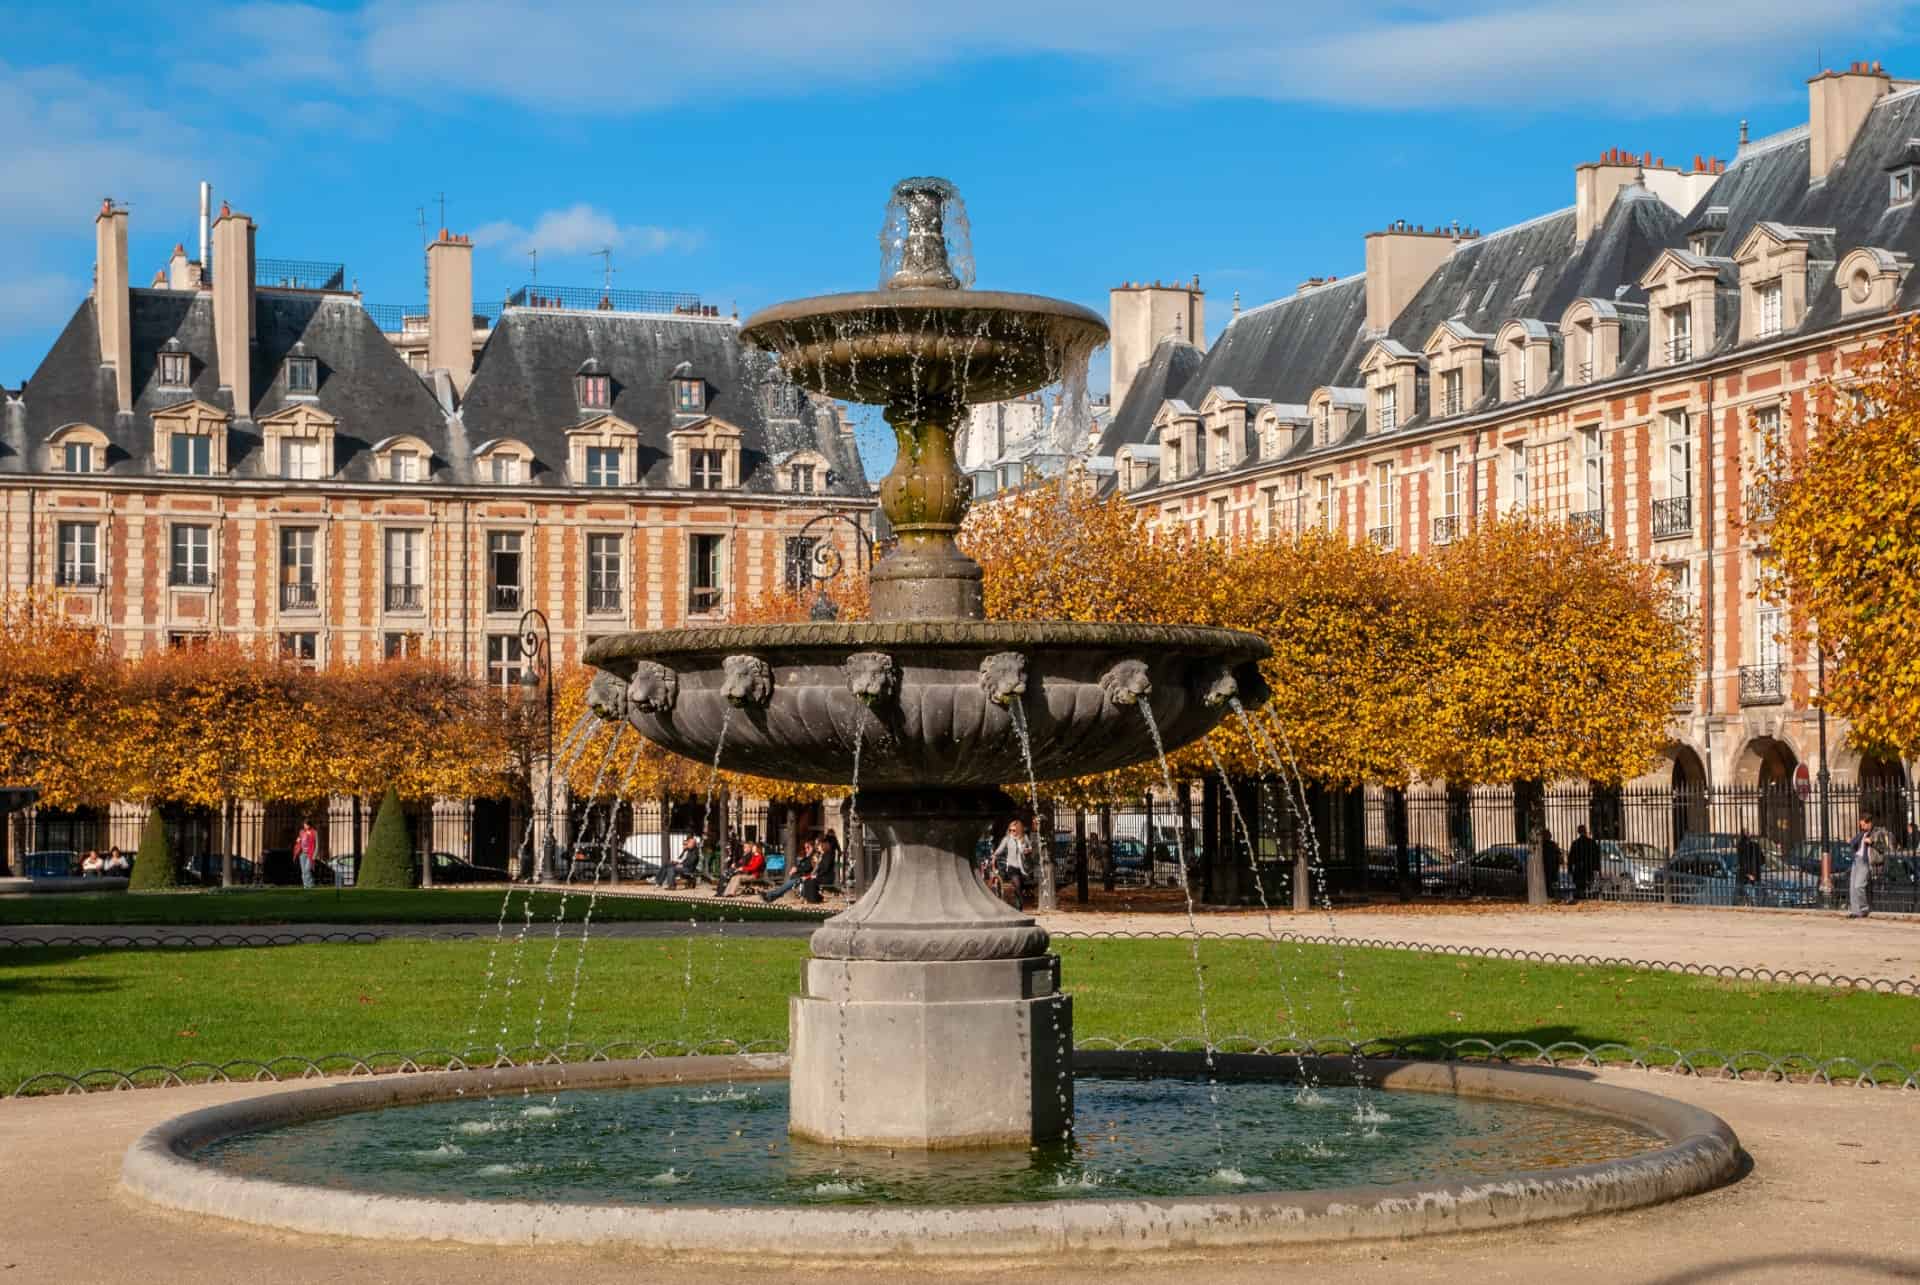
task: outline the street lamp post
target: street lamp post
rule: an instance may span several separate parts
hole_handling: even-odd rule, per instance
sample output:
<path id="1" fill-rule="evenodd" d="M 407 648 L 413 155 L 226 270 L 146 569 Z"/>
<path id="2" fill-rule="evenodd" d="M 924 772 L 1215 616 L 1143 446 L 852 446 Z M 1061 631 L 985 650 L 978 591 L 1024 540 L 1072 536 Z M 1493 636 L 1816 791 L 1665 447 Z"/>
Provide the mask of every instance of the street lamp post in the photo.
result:
<path id="1" fill-rule="evenodd" d="M 531 608 L 523 613 L 517 627 L 521 641 L 523 669 L 519 680 L 523 704 L 530 710 L 544 700 L 544 832 L 541 837 L 542 852 L 535 855 L 532 870 L 523 867 L 522 876 L 532 882 L 543 870 L 551 874 L 554 849 L 554 698 L 550 647 L 551 641 L 549 622 L 539 609 Z"/>
<path id="2" fill-rule="evenodd" d="M 837 618 L 838 610 L 825 588 L 843 569 L 844 557 L 830 537 L 817 541 L 810 555 L 809 578 L 816 584 L 816 595 L 810 614 L 815 620 L 830 620 Z M 802 525 L 795 538 L 809 538 L 815 527 L 840 523 L 850 528 L 856 538 L 856 570 L 863 571 L 871 564 L 874 550 L 874 541 L 856 515 L 828 509 Z"/>

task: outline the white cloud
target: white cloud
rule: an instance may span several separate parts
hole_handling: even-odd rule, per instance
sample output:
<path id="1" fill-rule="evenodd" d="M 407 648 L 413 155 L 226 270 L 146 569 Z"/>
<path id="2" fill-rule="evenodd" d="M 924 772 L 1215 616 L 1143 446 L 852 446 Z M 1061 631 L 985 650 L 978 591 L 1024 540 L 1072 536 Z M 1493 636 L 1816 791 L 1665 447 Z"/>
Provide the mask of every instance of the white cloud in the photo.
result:
<path id="1" fill-rule="evenodd" d="M 524 254 L 530 251 L 561 256 L 592 254 L 604 249 L 647 255 L 696 249 L 704 238 L 696 231 L 648 225 L 621 225 L 612 215 L 589 204 L 579 203 L 565 208 L 547 211 L 538 216 L 531 229 L 510 221 L 490 222 L 472 232 L 474 244 L 510 254 Z"/>
<path id="2" fill-rule="evenodd" d="M 356 19 L 333 19 L 327 38 L 355 30 L 360 71 L 383 92 L 406 95 L 475 94 L 566 113 L 645 109 L 708 96 L 802 97 L 833 83 L 894 84 L 939 67 L 997 55 L 1053 54 L 1079 58 L 1110 73 L 1104 92 L 1127 96 L 1246 97 L 1359 106 L 1691 107 L 1778 96 L 1787 74 L 1804 71 L 1805 52 L 1823 41 L 1844 61 L 1839 41 L 1893 35 L 1897 0 L 1694 0 L 1621 0 L 1602 6 L 1583 0 L 1323 0 L 1184 8 L 1156 0 L 975 0 L 960 6 L 944 0 L 705 0 L 698 7 L 660 0 L 369 0 Z"/>
<path id="3" fill-rule="evenodd" d="M 249 3 L 208 13 L 211 36 L 231 38 L 239 47 L 239 59 L 260 62 L 274 80 L 309 79 L 332 81 L 348 79 L 356 62 L 357 25 L 353 17 L 302 3 Z"/>

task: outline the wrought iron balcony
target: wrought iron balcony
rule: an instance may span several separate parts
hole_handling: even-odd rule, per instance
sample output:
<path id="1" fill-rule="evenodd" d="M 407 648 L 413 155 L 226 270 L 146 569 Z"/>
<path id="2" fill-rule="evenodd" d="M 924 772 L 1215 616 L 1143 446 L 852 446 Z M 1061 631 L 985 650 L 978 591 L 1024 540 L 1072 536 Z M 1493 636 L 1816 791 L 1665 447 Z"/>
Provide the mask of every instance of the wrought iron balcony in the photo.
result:
<path id="1" fill-rule="evenodd" d="M 423 587 L 416 584 L 387 584 L 385 591 L 385 600 L 386 610 L 393 612 L 412 612 L 421 610 L 423 602 Z"/>
<path id="2" fill-rule="evenodd" d="M 1691 494 L 1653 500 L 1651 509 L 1652 533 L 1655 539 L 1673 538 L 1687 535 L 1692 531 L 1693 521 L 1691 502 Z"/>
<path id="3" fill-rule="evenodd" d="M 704 615 L 716 613 L 720 610 L 723 599 L 722 589 L 717 588 L 695 588 L 690 591 L 688 601 L 688 612 L 692 615 Z"/>
<path id="4" fill-rule="evenodd" d="M 291 582 L 280 585 L 280 606 L 282 610 L 310 610 L 318 607 L 318 591 L 317 584 L 310 582 Z"/>
<path id="5" fill-rule="evenodd" d="M 1772 498 L 1765 487 L 1758 485 L 1750 485 L 1745 489 L 1744 496 L 1745 515 L 1748 522 L 1754 524 L 1762 524 L 1771 522 L 1775 515 Z"/>
<path id="6" fill-rule="evenodd" d="M 522 608 L 522 590 L 519 584 L 495 584 L 490 587 L 489 600 L 489 610 L 496 613 L 519 613 Z"/>
<path id="7" fill-rule="evenodd" d="M 1690 335 L 1680 335 L 1669 338 L 1666 345 L 1666 355 L 1668 364 L 1681 364 L 1692 360 L 1693 348 Z"/>
<path id="8" fill-rule="evenodd" d="M 1599 508 L 1569 513 L 1566 523 L 1571 530 L 1589 543 L 1601 543 L 1605 538 L 1604 510 Z"/>
<path id="9" fill-rule="evenodd" d="M 1446 545 L 1457 539 L 1460 532 L 1460 520 L 1458 516 L 1437 516 L 1432 521 L 1432 529 L 1431 542 L 1435 545 Z"/>
<path id="10" fill-rule="evenodd" d="M 1785 679 L 1784 666 L 1776 663 L 1741 666 L 1739 672 L 1739 698 L 1742 705 L 1762 705 L 1783 703 L 1785 698 Z"/>
<path id="11" fill-rule="evenodd" d="M 1369 528 L 1369 539 L 1377 546 L 1390 549 L 1396 547 L 1397 541 L 1397 527 L 1393 525 L 1382 525 Z"/>
<path id="12" fill-rule="evenodd" d="M 594 614 L 619 614 L 622 609 L 622 590 L 616 586 L 590 586 L 587 591 L 587 611 Z"/>

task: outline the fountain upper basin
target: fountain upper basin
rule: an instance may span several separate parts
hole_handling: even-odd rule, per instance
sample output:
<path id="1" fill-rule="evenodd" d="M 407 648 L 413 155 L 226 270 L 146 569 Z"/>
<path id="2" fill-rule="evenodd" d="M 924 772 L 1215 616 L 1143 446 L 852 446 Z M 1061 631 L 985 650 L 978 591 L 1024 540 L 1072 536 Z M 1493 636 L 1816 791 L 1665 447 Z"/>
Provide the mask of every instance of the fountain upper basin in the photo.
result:
<path id="1" fill-rule="evenodd" d="M 1264 639 L 1233 630 L 1186 626 L 1010 621 L 892 621 L 708 627 L 618 635 L 593 644 L 584 659 L 601 670 L 589 699 L 601 716 L 628 721 L 651 741 L 706 763 L 719 751 L 729 768 L 781 779 L 839 785 L 854 783 L 856 742 L 860 748 L 858 781 L 862 787 L 993 786 L 1027 779 L 1010 704 L 1018 700 L 1028 726 L 1035 777 L 1047 780 L 1112 771 L 1150 759 L 1155 748 L 1138 706 L 1148 704 L 1169 752 L 1204 735 L 1230 711 L 1229 696 L 1252 708 L 1265 698 L 1256 663 L 1271 653 Z"/>
<path id="2" fill-rule="evenodd" d="M 1096 313 L 1072 303 L 1028 294 L 936 288 L 913 288 L 825 295 L 777 304 L 751 317 L 742 328 L 742 338 L 778 354 L 791 377 L 812 390 L 855 402 L 888 405 L 901 401 L 962 399 L 975 404 L 1025 395 L 1059 378 L 1071 351 L 1089 352 L 1107 339 L 1107 326 Z"/>

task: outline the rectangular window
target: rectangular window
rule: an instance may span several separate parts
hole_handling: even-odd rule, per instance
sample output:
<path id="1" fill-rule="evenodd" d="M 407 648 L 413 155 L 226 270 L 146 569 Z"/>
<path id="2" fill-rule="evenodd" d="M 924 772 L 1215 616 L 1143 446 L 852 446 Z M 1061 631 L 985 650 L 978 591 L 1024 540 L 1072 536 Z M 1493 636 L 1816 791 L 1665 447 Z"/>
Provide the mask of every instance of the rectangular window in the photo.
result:
<path id="1" fill-rule="evenodd" d="M 209 640 L 208 633 L 194 631 L 171 631 L 168 635 L 168 647 L 177 651 L 198 649 L 206 646 Z"/>
<path id="2" fill-rule="evenodd" d="M 92 586 L 98 584 L 98 526 L 90 522 L 60 522 L 57 527 L 58 549 L 58 583 L 67 586 Z"/>
<path id="3" fill-rule="evenodd" d="M 170 581 L 171 585 L 203 587 L 211 584 L 210 553 L 210 526 L 181 524 L 172 527 L 170 534 Z"/>
<path id="4" fill-rule="evenodd" d="M 1667 331 L 1668 361 L 1674 364 L 1682 363 L 1692 359 L 1691 327 L 1691 305 L 1681 305 L 1666 309 L 1664 314 Z"/>
<path id="5" fill-rule="evenodd" d="M 388 459 L 388 476 L 390 481 L 406 483 L 412 483 L 420 481 L 420 457 L 417 451 L 396 449 L 389 452 Z"/>
<path id="6" fill-rule="evenodd" d="M 488 534 L 488 610 L 500 613 L 512 613 L 522 610 L 522 532 L 495 531 Z"/>
<path id="7" fill-rule="evenodd" d="M 1441 503 L 1441 516 L 1448 518 L 1458 518 L 1461 506 L 1461 482 L 1460 449 L 1455 446 L 1441 450 L 1439 456 Z"/>
<path id="8" fill-rule="evenodd" d="M 1666 465 L 1665 470 L 1666 499 L 1676 499 L 1690 497 L 1692 490 L 1693 450 L 1690 417 L 1685 410 L 1667 411 L 1665 418 Z"/>
<path id="9" fill-rule="evenodd" d="M 1322 530 L 1330 533 L 1335 530 L 1336 518 L 1333 491 L 1333 479 L 1331 475 L 1321 475 L 1316 480 L 1317 521 Z"/>
<path id="10" fill-rule="evenodd" d="M 622 607 L 623 555 L 623 537 L 617 534 L 601 533 L 587 536 L 588 594 L 587 610 L 592 613 L 619 613 Z"/>
<path id="11" fill-rule="evenodd" d="M 423 605 L 424 566 L 423 561 L 423 531 L 412 529 L 388 529 L 384 534 L 385 556 L 385 601 L 387 611 L 419 611 Z"/>
<path id="12" fill-rule="evenodd" d="M 1781 333 L 1783 326 L 1783 290 L 1781 281 L 1776 280 L 1761 284 L 1755 291 L 1758 312 L 1755 329 L 1756 337 L 1762 338 L 1776 336 Z"/>
<path id="13" fill-rule="evenodd" d="M 1375 507 L 1375 524 L 1374 539 L 1383 546 L 1392 547 L 1397 543 L 1397 485 L 1395 467 L 1390 461 L 1375 464 L 1374 475 Z"/>
<path id="14" fill-rule="evenodd" d="M 314 480 L 322 477 L 321 458 L 321 441 L 316 438 L 283 438 L 281 442 L 281 477 L 295 480 Z"/>
<path id="15" fill-rule="evenodd" d="M 384 658 L 389 660 L 421 656 L 421 637 L 418 633 L 401 631 L 383 633 L 382 648 Z"/>
<path id="16" fill-rule="evenodd" d="M 1224 538 L 1228 533 L 1228 502 L 1226 498 L 1220 497 L 1212 500 L 1213 534 L 1219 538 Z"/>
<path id="17" fill-rule="evenodd" d="M 689 451 L 690 485 L 696 489 L 720 489 L 724 483 L 723 454 L 720 450 L 695 448 Z"/>
<path id="18" fill-rule="evenodd" d="M 1377 416 L 1376 423 L 1377 431 L 1381 433 L 1392 432 L 1397 426 L 1397 385 L 1387 384 L 1377 389 Z"/>
<path id="19" fill-rule="evenodd" d="M 170 472 L 177 475 L 190 476 L 209 476 L 211 472 L 211 438 L 205 435 L 176 432 L 170 435 Z"/>
<path id="20" fill-rule="evenodd" d="M 318 667 L 317 633 L 311 632 L 282 632 L 278 637 L 281 658 L 303 669 L 312 670 Z"/>
<path id="21" fill-rule="evenodd" d="M 710 615 L 721 610 L 723 604 L 725 536 L 716 534 L 694 534 L 689 541 L 688 596 L 687 610 L 690 615 Z"/>
<path id="22" fill-rule="evenodd" d="M 788 591 L 802 591 L 812 583 L 819 540 L 808 536 L 788 536 L 785 541 L 784 571 L 783 582 Z"/>
<path id="23" fill-rule="evenodd" d="M 64 471 L 71 474 L 83 474 L 92 472 L 92 446 L 85 443 L 67 443 L 63 449 L 63 461 Z"/>
<path id="24" fill-rule="evenodd" d="M 578 393 L 580 406 L 589 409 L 606 409 L 610 403 L 610 377 L 603 374 L 586 374 L 578 377 Z"/>
<path id="25" fill-rule="evenodd" d="M 704 381 L 697 379 L 680 379 L 674 381 L 675 404 L 676 410 L 683 412 L 698 412 L 704 409 Z"/>
<path id="26" fill-rule="evenodd" d="M 1509 447 L 1510 510 L 1523 511 L 1529 507 L 1530 497 L 1527 447 L 1525 443 L 1518 443 Z"/>
<path id="27" fill-rule="evenodd" d="M 159 373 L 161 386 L 169 388 L 186 388 L 189 384 L 189 355 L 183 352 L 164 352 L 159 355 Z"/>
<path id="28" fill-rule="evenodd" d="M 488 683 L 503 691 L 510 692 L 516 689 L 522 677 L 523 659 L 521 639 L 517 634 L 491 634 L 487 636 Z"/>
<path id="29" fill-rule="evenodd" d="M 286 364 L 286 379 L 287 389 L 290 394 L 313 394 L 317 387 L 317 361 L 312 358 L 289 357 Z"/>
<path id="30" fill-rule="evenodd" d="M 1176 441 L 1165 445 L 1165 466 L 1163 472 L 1163 480 L 1168 481 L 1178 480 L 1181 475 L 1181 455 L 1180 444 Z"/>
<path id="31" fill-rule="evenodd" d="M 1580 429 L 1584 482 L 1583 511 L 1598 513 L 1604 508 L 1605 462 L 1603 441 L 1599 428 Z"/>
<path id="32" fill-rule="evenodd" d="M 1271 538 L 1279 534 L 1281 529 L 1280 493 L 1278 487 L 1264 487 L 1261 492 L 1265 519 L 1265 527 L 1266 535 Z"/>
<path id="33" fill-rule="evenodd" d="M 1911 167 L 1892 172 L 1889 177 L 1889 199 L 1892 204 L 1904 203 L 1913 199 L 1915 190 L 1915 172 Z"/>
<path id="34" fill-rule="evenodd" d="M 1446 415 L 1454 415 L 1462 413 L 1464 409 L 1464 372 L 1456 368 L 1442 371 L 1443 406 L 1442 413 Z"/>
<path id="35" fill-rule="evenodd" d="M 797 464 L 791 467 L 792 490 L 797 493 L 810 494 L 815 492 L 815 466 Z"/>
<path id="36" fill-rule="evenodd" d="M 314 609 L 318 606 L 316 567 L 317 529 L 304 527 L 287 527 L 280 531 L 280 603 L 282 610 Z"/>
<path id="37" fill-rule="evenodd" d="M 1662 564 L 1661 570 L 1669 588 L 1669 610 L 1675 618 L 1690 627 L 1697 626 L 1699 606 L 1696 596 L 1691 564 L 1686 561 L 1674 561 Z"/>
<path id="38" fill-rule="evenodd" d="M 591 487 L 611 487 L 621 485 L 622 450 L 614 447 L 587 447 L 586 452 L 586 484 Z"/>
<path id="39" fill-rule="evenodd" d="M 516 457 L 495 454 L 490 458 L 490 471 L 492 483 L 510 485 L 518 484 L 521 480 L 520 460 Z"/>

